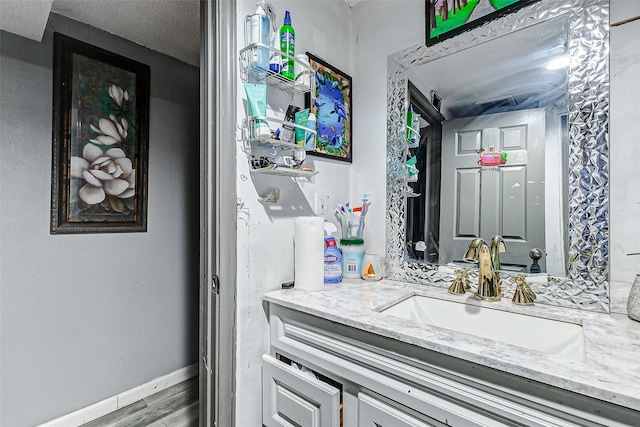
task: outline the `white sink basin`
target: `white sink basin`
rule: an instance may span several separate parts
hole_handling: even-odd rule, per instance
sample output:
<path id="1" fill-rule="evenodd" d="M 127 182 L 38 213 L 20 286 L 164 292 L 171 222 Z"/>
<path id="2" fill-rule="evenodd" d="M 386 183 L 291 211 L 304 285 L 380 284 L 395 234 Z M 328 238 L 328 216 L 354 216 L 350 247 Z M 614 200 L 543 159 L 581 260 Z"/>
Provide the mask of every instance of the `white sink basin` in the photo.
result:
<path id="1" fill-rule="evenodd" d="M 542 352 L 547 354 L 560 356 L 572 360 L 585 361 L 585 345 L 582 325 L 526 315 L 456 302 L 420 296 L 412 296 L 388 308 L 381 311 L 381 313 L 419 322 L 425 325 L 435 326 Z"/>

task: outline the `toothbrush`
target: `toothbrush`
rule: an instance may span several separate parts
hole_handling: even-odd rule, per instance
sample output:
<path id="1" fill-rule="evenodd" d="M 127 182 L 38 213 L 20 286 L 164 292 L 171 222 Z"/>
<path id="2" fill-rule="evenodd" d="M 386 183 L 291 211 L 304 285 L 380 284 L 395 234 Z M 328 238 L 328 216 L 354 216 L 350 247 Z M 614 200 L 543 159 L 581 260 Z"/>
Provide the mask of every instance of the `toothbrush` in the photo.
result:
<path id="1" fill-rule="evenodd" d="M 343 233 L 344 228 L 343 223 L 343 219 L 340 210 L 336 209 L 334 212 L 334 215 L 337 221 L 340 225 L 342 233 Z"/>
<path id="2" fill-rule="evenodd" d="M 343 238 L 344 236 L 345 238 L 345 233 L 347 229 L 348 225 L 348 218 L 344 210 L 344 207 L 341 207 L 341 210 L 335 208 L 334 215 L 341 226 Z"/>
<path id="3" fill-rule="evenodd" d="M 358 238 L 362 238 L 363 234 L 364 226 L 364 218 L 365 217 L 361 216 L 359 222 L 357 233 Z"/>
<path id="4" fill-rule="evenodd" d="M 358 236 L 362 236 L 363 234 L 364 229 L 365 225 L 365 217 L 368 210 L 368 205 L 369 207 L 370 203 L 368 199 L 370 195 L 365 193 L 364 195 L 363 193 L 362 204 L 361 217 L 359 222 L 358 235 Z"/>
<path id="5" fill-rule="evenodd" d="M 370 202 L 369 200 L 370 194 L 364 193 L 362 199 L 362 207 L 361 216 L 366 216 Z"/>

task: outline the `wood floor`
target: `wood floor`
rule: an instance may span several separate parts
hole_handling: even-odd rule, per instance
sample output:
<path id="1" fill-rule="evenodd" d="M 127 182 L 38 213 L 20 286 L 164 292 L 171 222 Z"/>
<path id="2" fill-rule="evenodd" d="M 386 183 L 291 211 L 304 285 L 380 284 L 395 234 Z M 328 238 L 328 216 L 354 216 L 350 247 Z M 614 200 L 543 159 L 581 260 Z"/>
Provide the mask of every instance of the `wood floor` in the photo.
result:
<path id="1" fill-rule="evenodd" d="M 145 426 L 156 427 L 198 427 L 198 377 L 196 376 L 184 382 L 159 392 L 100 418 L 82 425 L 85 427 L 141 427 Z"/>

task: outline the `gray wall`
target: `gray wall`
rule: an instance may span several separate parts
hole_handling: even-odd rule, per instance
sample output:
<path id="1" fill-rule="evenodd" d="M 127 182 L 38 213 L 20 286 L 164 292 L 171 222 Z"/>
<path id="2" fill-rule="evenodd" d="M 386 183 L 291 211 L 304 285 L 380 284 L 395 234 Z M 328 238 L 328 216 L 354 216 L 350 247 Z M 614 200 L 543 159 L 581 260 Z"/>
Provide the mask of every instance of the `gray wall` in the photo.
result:
<path id="1" fill-rule="evenodd" d="M 15 427 L 34 425 L 71 412 L 196 362 L 198 353 L 199 73 L 198 69 L 96 29 L 53 14 L 41 44 L 3 31 L 0 35 L 0 333 L 0 425 Z M 49 235 L 52 119 L 52 92 L 53 30 L 151 65 L 148 219 L 148 233 L 70 235 Z"/>

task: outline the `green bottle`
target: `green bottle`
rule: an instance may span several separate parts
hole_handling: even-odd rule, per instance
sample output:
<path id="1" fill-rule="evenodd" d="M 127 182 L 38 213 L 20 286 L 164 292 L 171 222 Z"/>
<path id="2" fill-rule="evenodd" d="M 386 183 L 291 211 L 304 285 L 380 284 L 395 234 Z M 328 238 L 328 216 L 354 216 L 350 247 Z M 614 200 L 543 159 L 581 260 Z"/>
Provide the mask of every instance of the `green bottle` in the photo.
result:
<path id="1" fill-rule="evenodd" d="M 281 74 L 286 78 L 293 80 L 294 78 L 294 61 L 293 59 L 295 55 L 295 31 L 291 24 L 290 11 L 285 11 L 284 24 L 280 30 L 280 45 L 281 51 L 288 56 L 283 56 L 282 69 Z"/>

